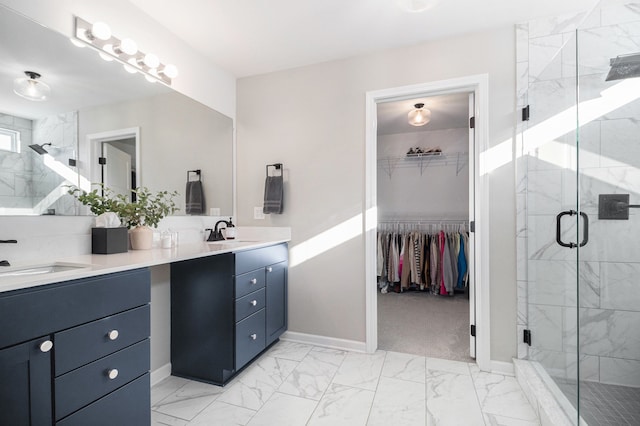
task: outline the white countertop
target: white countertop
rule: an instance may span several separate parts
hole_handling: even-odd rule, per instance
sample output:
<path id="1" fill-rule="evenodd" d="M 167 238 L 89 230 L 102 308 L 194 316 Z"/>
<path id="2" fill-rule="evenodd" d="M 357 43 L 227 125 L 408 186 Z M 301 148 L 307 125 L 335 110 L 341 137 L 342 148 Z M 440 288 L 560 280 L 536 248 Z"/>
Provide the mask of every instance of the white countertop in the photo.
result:
<path id="1" fill-rule="evenodd" d="M 10 267 L 2 268 L 0 272 L 4 272 L 27 267 L 37 267 L 45 264 L 57 263 L 84 266 L 81 268 L 64 271 L 31 275 L 0 276 L 0 293 L 9 291 L 34 287 L 42 285 L 140 268 L 166 264 L 179 261 L 269 246 L 289 241 L 289 239 L 267 239 L 260 241 L 232 241 L 202 242 L 182 244 L 170 249 L 130 250 L 124 253 L 104 255 L 92 254 L 62 258 L 40 264 L 34 263 L 22 265 L 17 264 Z"/>

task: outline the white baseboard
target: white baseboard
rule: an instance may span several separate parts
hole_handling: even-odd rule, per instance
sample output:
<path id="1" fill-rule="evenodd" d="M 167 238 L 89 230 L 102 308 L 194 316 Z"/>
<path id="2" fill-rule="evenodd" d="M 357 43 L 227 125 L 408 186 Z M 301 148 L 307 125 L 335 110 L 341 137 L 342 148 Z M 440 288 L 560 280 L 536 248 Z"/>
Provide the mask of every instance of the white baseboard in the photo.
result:
<path id="1" fill-rule="evenodd" d="M 150 382 L 151 386 L 153 386 L 171 375 L 171 363 L 168 363 L 151 372 L 150 377 Z"/>
<path id="2" fill-rule="evenodd" d="M 504 375 L 515 376 L 515 371 L 513 363 L 500 361 L 496 361 L 492 360 L 491 363 L 491 372 Z"/>
<path id="3" fill-rule="evenodd" d="M 366 352 L 366 343 L 364 342 L 350 340 L 303 333 L 287 331 L 280 337 L 281 340 L 307 344 L 341 350 L 359 352 Z"/>

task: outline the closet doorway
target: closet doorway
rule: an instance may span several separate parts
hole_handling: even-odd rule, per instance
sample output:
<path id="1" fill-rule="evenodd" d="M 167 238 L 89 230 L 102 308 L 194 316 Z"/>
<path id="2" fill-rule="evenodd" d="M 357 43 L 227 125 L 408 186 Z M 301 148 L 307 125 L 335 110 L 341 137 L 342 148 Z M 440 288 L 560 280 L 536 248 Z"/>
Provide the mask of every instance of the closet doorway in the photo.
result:
<path id="1" fill-rule="evenodd" d="M 377 104 L 377 225 L 378 349 L 466 362 L 474 360 L 475 348 L 469 338 L 470 310 L 473 282 L 468 266 L 471 258 L 469 239 L 470 184 L 469 173 L 469 149 L 473 130 L 470 126 L 474 102 L 474 92 L 460 92 L 384 102 Z"/>
<path id="2" fill-rule="evenodd" d="M 479 113 L 486 110 L 486 75 L 367 93 L 367 223 L 366 253 L 367 281 L 367 350 L 379 349 L 461 361 L 471 361 L 475 358 L 482 369 L 489 369 L 488 290 L 482 283 L 486 281 L 488 254 L 486 235 L 487 226 L 476 226 L 481 215 L 487 221 L 486 206 L 486 177 L 478 174 L 479 153 L 486 142 L 486 118 Z"/>

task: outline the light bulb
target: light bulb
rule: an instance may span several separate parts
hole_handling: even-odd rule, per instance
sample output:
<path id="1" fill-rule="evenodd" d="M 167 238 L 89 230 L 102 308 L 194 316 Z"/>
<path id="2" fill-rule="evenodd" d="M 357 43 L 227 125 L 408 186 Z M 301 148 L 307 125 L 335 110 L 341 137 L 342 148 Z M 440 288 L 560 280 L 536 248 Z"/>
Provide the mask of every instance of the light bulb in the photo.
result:
<path id="1" fill-rule="evenodd" d="M 145 55 L 144 60 L 144 64 L 148 67 L 152 69 L 154 69 L 158 67 L 160 63 L 158 56 L 152 53 L 149 53 Z"/>
<path id="2" fill-rule="evenodd" d="M 86 47 L 85 46 L 85 44 L 79 40 L 75 38 L 70 38 L 71 43 L 77 47 L 82 48 Z"/>
<path id="3" fill-rule="evenodd" d="M 151 83 L 155 83 L 156 81 L 156 79 L 149 75 L 145 75 L 145 79 L 149 82 Z"/>
<path id="4" fill-rule="evenodd" d="M 134 67 L 128 64 L 124 64 L 123 66 L 125 70 L 129 73 L 134 74 L 138 72 L 138 70 Z"/>
<path id="5" fill-rule="evenodd" d="M 162 70 L 161 72 L 169 78 L 172 79 L 177 77 L 178 75 L 178 70 L 176 66 L 172 64 L 167 64 Z"/>
<path id="6" fill-rule="evenodd" d="M 99 52 L 99 56 L 104 60 L 108 62 L 112 61 L 115 59 L 112 57 L 108 54 L 104 52 Z"/>
<path id="7" fill-rule="evenodd" d="M 111 29 L 106 23 L 102 22 L 97 22 L 92 25 L 91 34 L 96 38 L 105 41 L 111 38 Z"/>
<path id="8" fill-rule="evenodd" d="M 138 49 L 136 42 L 129 38 L 124 38 L 118 47 L 118 51 L 119 50 L 124 53 L 131 56 L 135 55 L 137 53 Z"/>

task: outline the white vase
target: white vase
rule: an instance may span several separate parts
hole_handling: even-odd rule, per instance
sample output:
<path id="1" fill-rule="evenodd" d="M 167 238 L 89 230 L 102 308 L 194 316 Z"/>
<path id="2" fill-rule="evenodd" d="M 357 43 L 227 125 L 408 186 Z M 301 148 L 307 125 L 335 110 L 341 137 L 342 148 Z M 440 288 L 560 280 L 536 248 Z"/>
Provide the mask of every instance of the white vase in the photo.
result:
<path id="1" fill-rule="evenodd" d="M 131 247 L 134 250 L 147 250 L 152 248 L 153 240 L 153 231 L 150 227 L 146 226 L 138 226 L 128 231 L 129 232 Z"/>

